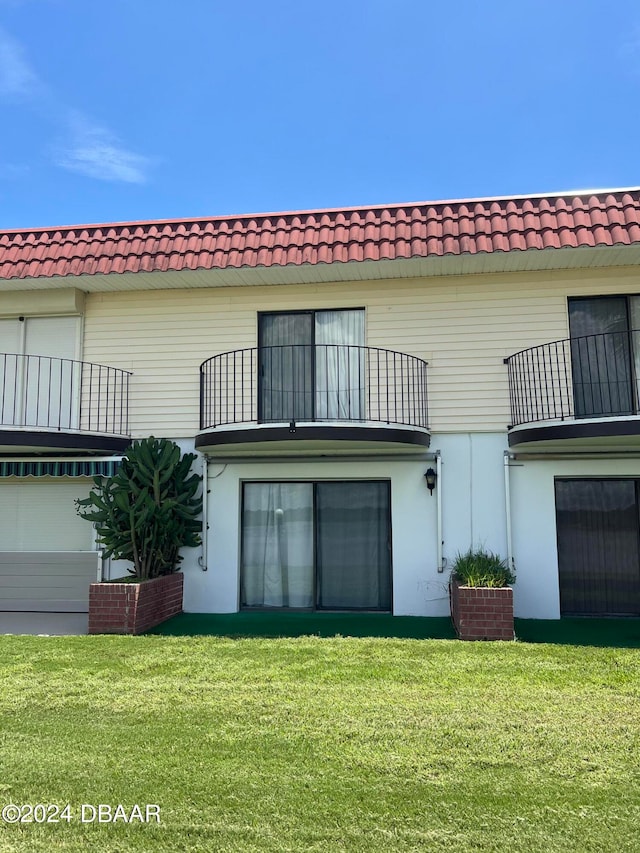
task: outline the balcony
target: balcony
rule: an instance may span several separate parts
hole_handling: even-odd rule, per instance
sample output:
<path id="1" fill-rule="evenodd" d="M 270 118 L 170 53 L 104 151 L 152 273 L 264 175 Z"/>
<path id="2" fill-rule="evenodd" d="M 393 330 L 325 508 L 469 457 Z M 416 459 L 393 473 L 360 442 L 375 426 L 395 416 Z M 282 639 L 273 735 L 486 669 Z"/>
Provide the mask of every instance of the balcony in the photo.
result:
<path id="1" fill-rule="evenodd" d="M 426 362 L 414 356 L 374 347 L 325 344 L 287 344 L 251 348 L 219 354 L 206 360 L 200 367 L 200 432 L 196 439 L 196 448 L 219 455 L 247 455 L 252 453 L 321 454 L 329 452 L 347 454 L 414 451 L 429 446 Z"/>
<path id="2" fill-rule="evenodd" d="M 94 452 L 121 452 L 129 443 L 128 406 L 129 372 L 111 367 L 84 362 L 43 356 L 0 353 L 0 452 L 69 451 Z"/>
<path id="3" fill-rule="evenodd" d="M 640 448 L 640 331 L 630 330 L 568 338 L 523 350 L 505 359 L 508 369 L 511 416 L 509 431 L 509 445 L 519 450 L 543 451 L 636 450 Z"/>

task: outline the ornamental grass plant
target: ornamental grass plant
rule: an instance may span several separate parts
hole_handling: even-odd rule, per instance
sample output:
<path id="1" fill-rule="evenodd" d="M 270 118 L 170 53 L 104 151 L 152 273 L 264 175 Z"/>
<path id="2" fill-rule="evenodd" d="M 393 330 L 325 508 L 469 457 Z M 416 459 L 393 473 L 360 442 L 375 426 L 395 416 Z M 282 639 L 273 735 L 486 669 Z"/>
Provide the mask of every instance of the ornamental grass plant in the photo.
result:
<path id="1" fill-rule="evenodd" d="M 503 588 L 516 582 L 515 573 L 508 564 L 508 562 L 495 553 L 481 548 L 475 550 L 471 548 L 465 553 L 457 553 L 452 570 L 452 579 L 457 581 L 462 585 L 471 587 L 488 588 Z"/>

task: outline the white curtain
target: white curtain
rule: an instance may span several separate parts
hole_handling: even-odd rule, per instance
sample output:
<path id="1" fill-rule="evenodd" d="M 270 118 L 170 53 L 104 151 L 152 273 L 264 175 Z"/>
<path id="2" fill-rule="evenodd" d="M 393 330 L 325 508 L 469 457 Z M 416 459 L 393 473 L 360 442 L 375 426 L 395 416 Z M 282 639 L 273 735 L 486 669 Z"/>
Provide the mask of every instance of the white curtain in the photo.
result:
<path id="1" fill-rule="evenodd" d="M 360 310 L 317 311 L 315 319 L 316 367 L 316 417 L 323 419 L 359 420 L 365 418 L 365 360 L 364 339 L 364 312 Z"/>
<path id="2" fill-rule="evenodd" d="M 242 605 L 252 607 L 280 607 L 307 608 L 313 606 L 313 582 L 314 566 L 313 543 L 313 486 L 309 483 L 249 483 L 244 486 L 242 532 Z"/>

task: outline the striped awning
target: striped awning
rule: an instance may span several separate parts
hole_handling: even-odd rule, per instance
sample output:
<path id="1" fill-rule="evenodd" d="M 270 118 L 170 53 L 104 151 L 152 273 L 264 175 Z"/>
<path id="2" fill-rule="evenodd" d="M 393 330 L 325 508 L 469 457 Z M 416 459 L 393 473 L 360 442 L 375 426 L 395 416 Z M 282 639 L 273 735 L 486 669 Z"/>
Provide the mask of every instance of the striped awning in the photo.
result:
<path id="1" fill-rule="evenodd" d="M 113 475 L 118 470 L 119 461 L 97 461 L 93 460 L 71 461 L 66 460 L 54 461 L 11 461 L 5 460 L 0 462 L 0 477 L 41 477 L 45 476 L 62 477 L 86 477 L 101 476 L 108 477 Z"/>

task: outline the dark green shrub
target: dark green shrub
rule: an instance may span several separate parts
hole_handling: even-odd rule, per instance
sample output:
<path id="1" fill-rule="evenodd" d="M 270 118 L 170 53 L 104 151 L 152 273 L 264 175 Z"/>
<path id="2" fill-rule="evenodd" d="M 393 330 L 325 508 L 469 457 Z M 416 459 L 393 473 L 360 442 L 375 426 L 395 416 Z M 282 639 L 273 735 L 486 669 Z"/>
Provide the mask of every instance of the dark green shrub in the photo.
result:
<path id="1" fill-rule="evenodd" d="M 498 588 L 513 584 L 515 580 L 515 574 L 506 561 L 497 554 L 480 549 L 474 550 L 470 548 L 465 554 L 458 553 L 452 568 L 452 578 L 456 579 L 463 585 L 473 587 Z"/>
<path id="2" fill-rule="evenodd" d="M 94 477 L 95 486 L 88 498 L 76 501 L 79 517 L 96 524 L 98 544 L 103 547 L 105 557 L 132 561 L 134 577 L 143 580 L 172 573 L 178 570 L 182 558 L 179 553 L 181 547 L 195 547 L 200 544 L 202 497 L 197 495 L 202 477 L 189 471 L 196 454 L 181 455 L 180 448 L 172 441 L 151 437 L 132 443 L 115 476 L 108 478 Z"/>

